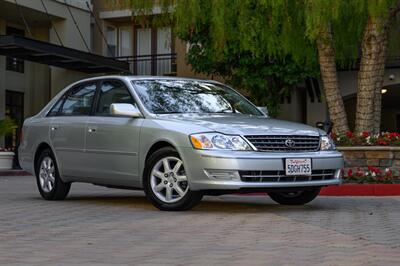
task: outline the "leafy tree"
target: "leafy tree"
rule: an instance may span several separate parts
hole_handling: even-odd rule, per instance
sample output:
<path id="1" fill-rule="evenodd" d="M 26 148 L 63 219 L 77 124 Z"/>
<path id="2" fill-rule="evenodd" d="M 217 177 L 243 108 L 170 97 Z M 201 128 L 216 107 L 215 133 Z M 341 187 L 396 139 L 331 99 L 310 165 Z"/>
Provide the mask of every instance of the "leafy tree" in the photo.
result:
<path id="1" fill-rule="evenodd" d="M 387 30 L 397 12 L 398 0 L 298 0 L 294 1 L 288 0 L 160 0 L 156 2 L 166 11 L 161 17 L 163 22 L 175 24 L 178 37 L 192 44 L 188 56 L 188 60 L 196 71 L 220 75 L 233 84 L 251 91 L 259 103 L 266 102 L 272 111 L 276 113 L 278 100 L 291 87 L 305 75 L 315 75 L 318 63 L 329 113 L 338 133 L 347 132 L 349 128 L 337 76 L 337 64 L 344 66 L 353 66 L 360 56 L 359 52 L 361 47 L 361 60 L 358 81 L 357 120 L 356 131 L 369 130 L 380 125 L 380 93 L 384 72 L 384 65 L 387 52 Z M 132 8 L 136 14 L 149 14 L 155 2 L 143 0 L 122 0 L 117 2 Z"/>
<path id="2" fill-rule="evenodd" d="M 191 44 L 187 56 L 187 60 L 195 72 L 199 72 L 221 77 L 227 82 L 249 95 L 259 105 L 268 106 L 270 116 L 277 116 L 281 100 L 293 89 L 307 77 L 318 77 L 318 72 L 315 47 L 297 29 L 293 28 L 290 20 L 279 20 L 280 17 L 292 15 L 295 13 L 296 8 L 286 10 L 280 9 L 269 1 L 213 0 L 209 1 L 189 0 L 162 0 L 158 2 L 164 11 L 168 11 L 174 6 L 173 13 L 166 12 L 151 22 L 159 24 L 175 24 L 175 33 L 182 40 Z M 150 14 L 154 2 L 141 0 L 131 0 L 114 2 L 115 5 L 130 6 L 135 14 Z M 138 23 L 149 23 L 147 16 L 137 18 Z M 295 41 L 297 45 L 290 45 L 290 41 Z M 275 1 L 277 5 L 281 1 Z"/>
<path id="3" fill-rule="evenodd" d="M 307 62 L 293 59 L 293 56 L 286 55 L 277 49 L 273 52 L 281 53 L 282 56 L 272 56 L 273 51 L 260 51 L 269 49 L 264 43 L 268 41 L 263 39 L 271 36 L 260 37 L 266 26 L 259 22 L 263 13 L 262 9 L 249 5 L 246 11 L 241 9 L 246 15 L 237 15 L 230 8 L 225 11 L 224 24 L 222 31 L 218 33 L 213 31 L 212 17 L 196 20 L 194 24 L 183 22 L 177 26 L 176 32 L 179 38 L 191 44 L 187 56 L 187 61 L 192 67 L 194 71 L 223 77 L 230 84 L 247 92 L 257 105 L 268 106 L 270 115 L 275 117 L 278 113 L 280 103 L 283 97 L 288 95 L 293 88 L 307 77 L 316 77 L 318 73 L 315 61 Z M 203 5 L 199 7 L 206 14 L 210 12 L 215 8 L 210 1 L 204 1 Z M 235 34 L 233 29 L 251 27 L 254 35 L 250 36 L 239 32 Z M 222 40 L 213 35 L 225 35 Z M 249 21 L 244 18 L 253 17 L 255 21 Z M 312 47 L 308 46 L 310 53 L 314 52 Z M 230 28 L 233 33 L 228 33 Z M 245 26 L 248 22 L 251 25 Z"/>

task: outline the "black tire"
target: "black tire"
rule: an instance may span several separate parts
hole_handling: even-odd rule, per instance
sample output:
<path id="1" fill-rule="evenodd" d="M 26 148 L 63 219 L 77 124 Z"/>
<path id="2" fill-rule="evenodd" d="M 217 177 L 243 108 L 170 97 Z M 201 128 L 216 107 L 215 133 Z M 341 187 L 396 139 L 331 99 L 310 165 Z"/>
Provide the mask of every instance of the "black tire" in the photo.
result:
<path id="1" fill-rule="evenodd" d="M 43 150 L 38 159 L 35 166 L 35 170 L 37 185 L 39 191 L 42 197 L 46 200 L 61 200 L 65 199 L 69 192 L 70 191 L 71 183 L 66 183 L 62 181 L 59 175 L 58 167 L 53 152 L 49 149 Z M 54 166 L 54 185 L 50 191 L 45 191 L 42 187 L 39 175 L 42 162 L 47 158 L 51 158 Z"/>
<path id="2" fill-rule="evenodd" d="M 161 160 L 168 157 L 175 157 L 181 159 L 177 151 L 171 147 L 164 147 L 151 154 L 146 163 L 143 180 L 143 185 L 145 194 L 147 198 L 154 206 L 163 211 L 183 211 L 188 210 L 192 208 L 198 204 L 201 200 L 203 196 L 202 192 L 196 191 L 191 191 L 189 187 L 186 194 L 178 201 L 171 203 L 165 202 L 158 198 L 151 187 L 151 174 L 152 170 L 155 166 Z M 189 184 L 186 185 L 189 186 Z"/>
<path id="3" fill-rule="evenodd" d="M 308 203 L 315 199 L 318 195 L 321 189 L 322 188 L 317 188 L 315 189 L 297 191 L 281 193 L 268 193 L 269 197 L 276 202 L 282 205 L 303 205 Z"/>

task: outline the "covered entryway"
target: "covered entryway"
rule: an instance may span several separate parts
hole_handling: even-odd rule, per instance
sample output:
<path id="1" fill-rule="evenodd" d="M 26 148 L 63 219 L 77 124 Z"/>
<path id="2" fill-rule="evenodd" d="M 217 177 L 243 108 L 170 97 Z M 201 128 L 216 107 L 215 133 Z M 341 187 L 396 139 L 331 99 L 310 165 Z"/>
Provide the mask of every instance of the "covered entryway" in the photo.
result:
<path id="1" fill-rule="evenodd" d="M 0 35 L 0 55 L 10 56 L 9 57 L 21 59 L 48 65 L 86 73 L 130 73 L 129 64 L 125 62 L 75 49 L 40 41 L 16 35 Z"/>
<path id="2" fill-rule="evenodd" d="M 383 88 L 382 93 L 382 122 L 381 127 L 382 131 L 400 132 L 400 83 L 395 85 L 390 85 Z"/>

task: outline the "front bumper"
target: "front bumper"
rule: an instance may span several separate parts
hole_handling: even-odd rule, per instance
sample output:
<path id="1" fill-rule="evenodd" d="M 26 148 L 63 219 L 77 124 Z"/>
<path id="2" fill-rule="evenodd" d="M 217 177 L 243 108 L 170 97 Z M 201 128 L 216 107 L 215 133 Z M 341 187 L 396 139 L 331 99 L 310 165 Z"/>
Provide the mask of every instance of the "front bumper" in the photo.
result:
<path id="1" fill-rule="evenodd" d="M 218 151 L 196 150 L 192 148 L 181 148 L 179 151 L 185 164 L 185 169 L 189 179 L 190 188 L 197 191 L 202 190 L 233 190 L 284 188 L 307 187 L 317 187 L 333 185 L 337 185 L 341 183 L 341 170 L 344 164 L 342 154 L 336 151 L 307 152 L 301 153 L 287 153 L 265 152 Z M 242 182 L 238 171 L 284 171 L 284 158 L 312 158 L 312 170 L 334 170 L 333 178 L 326 180 L 318 180 L 287 182 L 264 182 Z M 219 171 L 221 173 L 231 173 L 225 176 L 218 176 Z M 218 173 L 215 175 L 209 173 Z"/>

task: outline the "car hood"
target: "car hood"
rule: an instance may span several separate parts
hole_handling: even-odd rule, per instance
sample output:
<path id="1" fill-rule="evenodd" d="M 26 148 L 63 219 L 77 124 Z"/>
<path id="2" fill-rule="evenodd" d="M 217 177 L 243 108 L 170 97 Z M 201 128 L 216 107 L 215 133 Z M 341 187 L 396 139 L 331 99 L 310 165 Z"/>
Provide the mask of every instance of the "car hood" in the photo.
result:
<path id="1" fill-rule="evenodd" d="M 224 114 L 218 115 L 203 115 L 183 114 L 175 115 L 169 114 L 167 115 L 159 115 L 159 119 L 172 120 L 178 123 L 178 121 L 185 124 L 194 124 L 206 128 L 210 131 L 215 131 L 226 134 L 253 135 L 305 135 L 318 136 L 324 134 L 322 130 L 303 124 L 281 120 L 273 119 L 266 117 L 242 115 L 235 114 L 229 115 Z"/>

